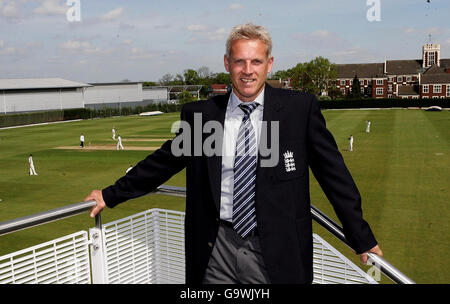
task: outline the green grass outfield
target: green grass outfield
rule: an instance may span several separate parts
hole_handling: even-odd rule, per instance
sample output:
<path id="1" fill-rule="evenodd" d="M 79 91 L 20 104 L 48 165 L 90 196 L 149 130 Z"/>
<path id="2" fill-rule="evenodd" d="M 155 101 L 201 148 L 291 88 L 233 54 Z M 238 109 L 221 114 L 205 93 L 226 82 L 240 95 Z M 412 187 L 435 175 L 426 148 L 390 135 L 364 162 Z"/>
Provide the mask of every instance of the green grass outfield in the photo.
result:
<path id="1" fill-rule="evenodd" d="M 450 196 L 449 189 L 450 171 L 450 112 L 426 112 L 422 110 L 394 110 L 353 110 L 323 111 L 328 127 L 332 132 L 362 195 L 364 215 L 374 231 L 387 260 L 418 283 L 450 283 L 450 240 L 449 236 Z M 0 222 L 80 202 L 93 190 L 107 186 L 123 175 L 130 164 L 135 164 L 152 151 L 136 150 L 116 151 L 111 135 L 112 126 L 116 126 L 116 133 L 122 135 L 124 147 L 153 147 L 161 145 L 163 139 L 172 137 L 170 130 L 172 123 L 178 119 L 178 113 L 170 113 L 159 116 L 147 117 L 136 116 L 100 119 L 0 130 Z M 95 224 L 87 213 L 73 217 L 0 237 L 0 256 L 81 230 L 86 230 Z M 159 195 L 149 195 L 103 211 L 101 220 L 105 223 L 155 207 L 184 211 L 184 199 Z M 314 179 L 311 182 L 312 203 L 331 217 L 337 220 L 331 207 Z M 358 257 L 315 223 L 313 230 L 360 266 Z M 86 146 L 109 146 L 110 150 L 78 149 L 79 137 L 82 132 L 86 135 Z M 183 170 L 165 184 L 185 186 L 185 174 Z M 32 152 L 38 176 L 29 176 L 28 156 Z M 351 133 L 354 137 L 354 152 L 348 152 L 348 138 Z M 364 133 L 366 120 L 372 120 L 371 133 Z M 63 146 L 74 146 L 74 149 L 54 149 Z M 142 141 L 154 138 L 156 141 Z"/>

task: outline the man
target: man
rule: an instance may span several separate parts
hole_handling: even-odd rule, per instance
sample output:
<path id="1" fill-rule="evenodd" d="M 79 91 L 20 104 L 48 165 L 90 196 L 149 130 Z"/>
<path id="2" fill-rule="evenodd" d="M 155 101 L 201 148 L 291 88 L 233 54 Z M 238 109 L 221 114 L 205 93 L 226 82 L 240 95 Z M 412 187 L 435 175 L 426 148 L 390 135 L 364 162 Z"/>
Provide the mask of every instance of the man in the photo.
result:
<path id="1" fill-rule="evenodd" d="M 353 150 L 353 142 L 354 140 L 352 135 L 350 135 L 349 140 L 349 151 L 352 152 Z"/>
<path id="2" fill-rule="evenodd" d="M 118 140 L 117 144 L 116 149 L 117 150 L 121 149 L 124 150 L 124 148 L 122 144 L 122 139 L 120 135 L 119 134 L 117 140 Z"/>
<path id="3" fill-rule="evenodd" d="M 366 123 L 366 131 L 365 129 L 366 133 L 370 133 L 370 126 L 371 124 L 370 120 L 367 120 Z"/>
<path id="4" fill-rule="evenodd" d="M 232 92 L 209 100 L 184 104 L 180 119 L 190 125 L 217 122 L 224 128 L 220 142 L 222 151 L 227 151 L 230 146 L 235 147 L 236 158 L 229 154 L 206 156 L 203 150 L 200 156 L 190 153 L 177 156 L 173 153 L 172 141 L 168 141 L 158 150 L 136 165 L 133 170 L 110 186 L 102 190 L 94 190 L 85 200 L 96 200 L 98 205 L 91 210 L 92 218 L 106 206 L 113 207 L 126 200 L 146 194 L 165 182 L 173 175 L 186 167 L 186 213 L 185 217 L 186 283 L 311 283 L 313 278 L 313 249 L 309 191 L 309 165 L 333 205 L 342 224 L 346 236 L 357 254 L 361 254 L 362 263 L 367 261 L 366 251 L 382 254 L 368 224 L 362 218 L 360 195 L 331 134 L 327 130 L 316 99 L 313 95 L 272 88 L 264 82 L 273 65 L 270 34 L 262 27 L 249 24 L 234 27 L 227 41 L 227 50 L 224 60 L 225 69 L 230 73 L 233 88 Z M 279 160 L 275 166 L 261 166 L 265 157 L 258 153 L 257 159 L 250 157 L 262 128 L 261 121 L 279 122 L 279 134 L 268 133 L 268 142 L 272 142 L 272 136 L 279 141 Z M 199 146 L 195 138 L 185 145 L 194 149 Z M 183 136 L 184 130 L 180 130 L 173 142 Z M 207 142 L 203 136 L 201 144 Z"/>
<path id="5" fill-rule="evenodd" d="M 83 132 L 80 137 L 80 147 L 83 148 L 84 148 L 84 144 L 85 138 Z"/>
<path id="6" fill-rule="evenodd" d="M 30 175 L 38 175 L 35 170 L 34 166 L 33 157 L 32 159 L 32 154 L 30 154 L 29 157 L 28 162 L 29 160 L 29 167 Z"/>
<path id="7" fill-rule="evenodd" d="M 115 135 L 116 131 L 115 133 L 115 128 L 113 125 L 112 132 L 112 139 L 115 140 Z"/>

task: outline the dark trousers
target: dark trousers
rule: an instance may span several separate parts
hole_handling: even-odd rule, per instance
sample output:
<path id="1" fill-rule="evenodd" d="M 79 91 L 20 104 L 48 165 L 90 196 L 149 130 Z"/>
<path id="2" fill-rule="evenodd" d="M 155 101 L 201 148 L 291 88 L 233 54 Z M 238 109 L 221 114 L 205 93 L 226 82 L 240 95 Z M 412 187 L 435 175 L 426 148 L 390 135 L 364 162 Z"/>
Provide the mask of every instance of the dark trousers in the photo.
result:
<path id="1" fill-rule="evenodd" d="M 270 282 L 261 253 L 261 249 L 258 234 L 253 234 L 244 239 L 234 231 L 230 224 L 220 223 L 218 234 L 208 265 L 203 281 L 204 284 L 269 284 Z"/>

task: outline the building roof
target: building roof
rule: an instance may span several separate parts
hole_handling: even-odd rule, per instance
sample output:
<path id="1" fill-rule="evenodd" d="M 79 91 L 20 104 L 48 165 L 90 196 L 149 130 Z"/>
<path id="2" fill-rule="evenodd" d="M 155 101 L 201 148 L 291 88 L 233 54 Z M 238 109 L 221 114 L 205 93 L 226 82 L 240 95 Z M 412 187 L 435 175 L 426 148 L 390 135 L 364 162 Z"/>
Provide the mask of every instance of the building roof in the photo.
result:
<path id="1" fill-rule="evenodd" d="M 444 72 L 443 68 L 442 68 L 435 64 L 436 65 L 434 65 L 430 67 L 425 71 L 424 71 L 422 75 L 426 75 L 437 74 L 445 73 Z"/>
<path id="2" fill-rule="evenodd" d="M 283 86 L 283 82 L 282 84 L 281 80 L 267 80 L 267 82 L 271 87 L 276 88 L 282 88 Z"/>
<path id="3" fill-rule="evenodd" d="M 416 60 L 387 60 L 386 63 L 386 73 L 389 75 L 403 75 L 418 74 L 424 71 L 422 65 L 423 61 L 418 59 Z"/>
<path id="4" fill-rule="evenodd" d="M 450 69 L 450 59 L 440 59 L 440 65 L 443 69 L 444 68 Z"/>
<path id="5" fill-rule="evenodd" d="M 102 86 L 119 85 L 134 85 L 143 83 L 141 82 L 134 82 L 125 81 L 121 82 L 105 82 L 93 83 L 89 83 L 90 85 L 97 86 Z"/>
<path id="6" fill-rule="evenodd" d="M 450 84 L 450 73 L 449 73 L 441 72 L 443 73 L 439 73 L 423 74 L 421 77 L 421 84 Z"/>
<path id="7" fill-rule="evenodd" d="M 418 86 L 402 85 L 398 86 L 398 94 L 399 96 L 403 96 L 408 95 L 406 96 L 415 95 L 419 95 L 418 88 Z"/>
<path id="8" fill-rule="evenodd" d="M 365 63 L 363 64 L 337 64 L 338 78 L 354 78 L 356 74 L 357 78 L 369 78 L 384 77 L 384 63 Z"/>
<path id="9" fill-rule="evenodd" d="M 8 90 L 31 89 L 49 89 L 70 88 L 74 88 L 89 87 L 92 85 L 72 81 L 59 78 L 35 78 L 31 79 L 0 79 L 0 90 Z"/>

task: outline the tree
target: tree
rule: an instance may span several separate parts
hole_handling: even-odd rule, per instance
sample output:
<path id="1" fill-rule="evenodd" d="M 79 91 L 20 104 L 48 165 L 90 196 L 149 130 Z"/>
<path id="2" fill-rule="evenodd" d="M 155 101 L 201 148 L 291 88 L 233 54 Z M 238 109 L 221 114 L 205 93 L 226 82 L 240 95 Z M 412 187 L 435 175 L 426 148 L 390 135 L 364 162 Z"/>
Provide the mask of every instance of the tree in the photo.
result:
<path id="1" fill-rule="evenodd" d="M 358 78 L 355 74 L 352 85 L 352 89 L 349 93 L 348 97 L 350 98 L 357 99 L 362 97 L 360 83 Z"/>
<path id="2" fill-rule="evenodd" d="M 205 80 L 210 78 L 214 75 L 213 74 L 208 67 L 204 66 L 201 66 L 197 71 L 197 75 L 203 80 Z"/>
<path id="3" fill-rule="evenodd" d="M 196 100 L 192 95 L 190 92 L 186 91 L 182 91 L 178 96 L 178 98 L 179 104 L 183 104 Z"/>
<path id="4" fill-rule="evenodd" d="M 222 72 L 214 75 L 214 83 L 217 84 L 230 84 L 231 80 L 230 75 L 228 73 L 224 73 Z"/>
<path id="5" fill-rule="evenodd" d="M 290 78 L 291 78 L 292 74 L 291 76 L 292 72 L 290 68 L 289 70 L 280 70 L 270 75 L 269 79 L 272 80 L 276 80 L 280 79 L 284 80 Z"/>
<path id="6" fill-rule="evenodd" d="M 166 75 L 163 75 L 161 79 L 158 81 L 160 85 L 163 85 L 164 86 L 169 84 L 173 79 L 173 75 L 169 74 L 164 74 Z"/>
<path id="7" fill-rule="evenodd" d="M 336 65 L 331 63 L 328 59 L 319 56 L 309 62 L 301 63 L 297 64 L 292 70 L 293 88 L 303 91 L 312 93 L 316 95 L 320 95 L 324 92 L 327 92 L 331 85 L 336 79 L 338 75 Z"/>
<path id="8" fill-rule="evenodd" d="M 200 84 L 201 80 L 201 79 L 196 71 L 192 69 L 187 69 L 186 71 L 185 69 L 183 76 L 184 76 L 185 84 L 190 85 L 196 85 Z"/>

